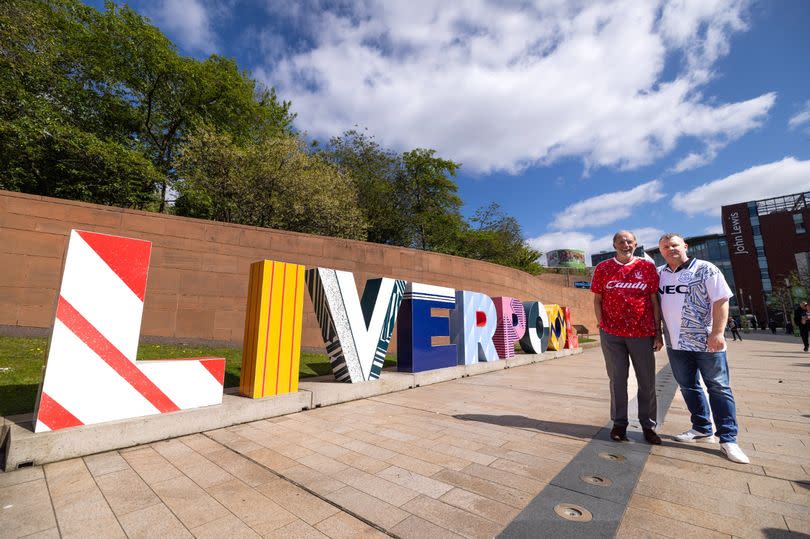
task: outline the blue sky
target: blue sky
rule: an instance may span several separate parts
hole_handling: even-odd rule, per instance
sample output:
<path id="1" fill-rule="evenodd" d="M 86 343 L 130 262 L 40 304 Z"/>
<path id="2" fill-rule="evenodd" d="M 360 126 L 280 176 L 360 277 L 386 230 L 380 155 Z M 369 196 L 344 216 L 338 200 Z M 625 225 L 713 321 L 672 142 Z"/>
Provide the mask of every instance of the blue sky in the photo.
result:
<path id="1" fill-rule="evenodd" d="M 434 148 L 441 157 L 463 163 L 457 178 L 466 216 L 494 201 L 518 219 L 530 244 L 541 250 L 576 247 L 593 253 L 610 248 L 610 236 L 619 228 L 635 230 L 641 243 L 651 247 L 663 231 L 676 231 L 688 236 L 720 231 L 720 205 L 810 190 L 810 1 L 796 0 L 754 2 L 695 0 L 668 1 L 516 1 L 368 0 L 362 1 L 140 0 L 129 3 L 173 40 L 184 54 L 200 58 L 215 53 L 233 58 L 256 79 L 276 88 L 281 98 L 292 102 L 298 129 L 321 141 L 357 125 L 367 128 L 383 146 L 402 151 L 420 147 Z"/>

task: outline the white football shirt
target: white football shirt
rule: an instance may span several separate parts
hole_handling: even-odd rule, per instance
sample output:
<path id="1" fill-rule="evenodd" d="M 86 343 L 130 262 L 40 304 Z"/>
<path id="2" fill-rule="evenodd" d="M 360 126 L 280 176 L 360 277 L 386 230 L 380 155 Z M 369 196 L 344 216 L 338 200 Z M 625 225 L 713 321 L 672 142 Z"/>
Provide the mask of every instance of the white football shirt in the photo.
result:
<path id="1" fill-rule="evenodd" d="M 666 264 L 658 268 L 660 278 L 659 285 L 659 293 L 667 340 L 667 345 L 674 349 L 690 351 L 707 351 L 707 342 L 712 326 L 712 304 L 718 300 L 730 298 L 733 294 L 720 270 L 713 263 L 693 258 L 673 272 Z"/>

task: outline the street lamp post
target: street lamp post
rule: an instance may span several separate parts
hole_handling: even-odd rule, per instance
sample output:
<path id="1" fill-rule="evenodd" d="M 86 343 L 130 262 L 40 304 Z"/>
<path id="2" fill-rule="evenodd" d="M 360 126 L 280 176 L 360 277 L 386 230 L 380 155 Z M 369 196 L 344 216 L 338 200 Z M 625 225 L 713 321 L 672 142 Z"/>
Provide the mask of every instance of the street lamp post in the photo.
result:
<path id="1" fill-rule="evenodd" d="M 784 280 L 786 292 L 788 296 L 790 308 L 789 312 L 792 317 L 794 309 L 792 294 L 792 289 L 790 285 L 790 279 L 785 276 Z M 789 322 L 787 317 L 785 322 L 786 328 Z"/>
<path id="2" fill-rule="evenodd" d="M 770 325 L 770 318 L 768 304 L 768 299 L 764 291 L 763 290 L 762 295 L 763 305 L 765 310 L 766 326 L 767 327 L 771 326 Z"/>
<path id="3" fill-rule="evenodd" d="M 749 303 L 749 307 L 753 316 L 753 330 L 757 330 L 758 320 L 753 310 L 753 307 L 752 298 L 750 294 L 748 296 Z"/>
<path id="4" fill-rule="evenodd" d="M 748 326 L 747 320 L 745 311 L 746 311 L 744 299 L 745 298 L 744 293 L 742 288 L 739 288 L 739 305 L 741 316 L 741 325 L 743 330 L 747 330 Z"/>

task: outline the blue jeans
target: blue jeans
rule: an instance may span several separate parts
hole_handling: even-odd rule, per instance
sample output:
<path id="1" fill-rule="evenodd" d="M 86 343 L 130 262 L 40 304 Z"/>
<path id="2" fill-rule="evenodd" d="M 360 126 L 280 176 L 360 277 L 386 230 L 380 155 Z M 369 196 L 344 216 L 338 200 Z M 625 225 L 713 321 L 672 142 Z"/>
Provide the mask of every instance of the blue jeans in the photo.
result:
<path id="1" fill-rule="evenodd" d="M 700 352 L 677 350 L 668 347 L 667 352 L 674 377 L 679 384 L 682 395 L 691 414 L 692 428 L 704 434 L 712 435 L 712 425 L 709 411 L 711 407 L 711 415 L 714 419 L 717 435 L 722 443 L 735 442 L 738 431 L 735 402 L 729 383 L 729 373 L 726 352 Z M 709 397 L 709 403 L 707 403 L 700 381 L 701 376 L 707 386 Z"/>

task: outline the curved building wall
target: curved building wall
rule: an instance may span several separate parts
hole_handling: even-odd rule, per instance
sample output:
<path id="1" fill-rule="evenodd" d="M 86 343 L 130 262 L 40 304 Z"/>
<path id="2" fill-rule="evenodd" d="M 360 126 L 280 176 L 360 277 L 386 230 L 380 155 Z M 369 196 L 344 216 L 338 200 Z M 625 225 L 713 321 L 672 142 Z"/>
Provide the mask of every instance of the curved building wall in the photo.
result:
<path id="1" fill-rule="evenodd" d="M 568 286 L 563 275 L 536 276 L 486 262 L 392 246 L 172 216 L 9 192 L 0 190 L 0 325 L 7 329 L 51 327 L 68 233 L 72 228 L 148 240 L 153 243 L 141 336 L 154 340 L 240 344 L 242 339 L 250 263 L 267 259 L 352 271 L 360 287 L 366 279 L 384 276 L 475 291 L 495 296 L 513 296 L 524 301 L 536 300 L 570 306 L 574 323 L 596 330 L 591 293 Z M 311 302 L 305 298 L 302 344 L 307 350 L 324 348 Z"/>

